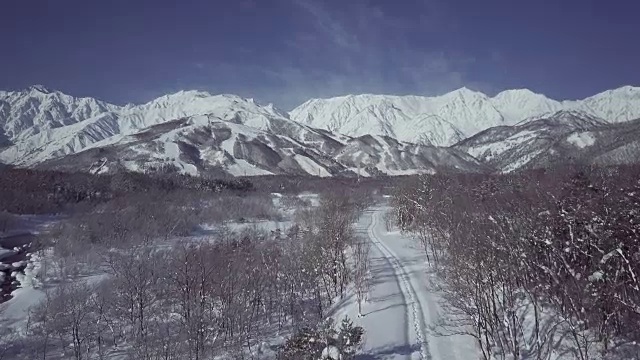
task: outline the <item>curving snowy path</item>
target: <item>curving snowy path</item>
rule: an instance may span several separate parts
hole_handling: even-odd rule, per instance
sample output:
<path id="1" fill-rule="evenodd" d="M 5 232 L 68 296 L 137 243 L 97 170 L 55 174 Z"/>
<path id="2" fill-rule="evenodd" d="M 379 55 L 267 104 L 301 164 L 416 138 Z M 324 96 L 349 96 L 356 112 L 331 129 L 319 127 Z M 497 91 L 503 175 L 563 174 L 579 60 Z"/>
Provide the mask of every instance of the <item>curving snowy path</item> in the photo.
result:
<path id="1" fill-rule="evenodd" d="M 446 360 L 471 360 L 479 358 L 474 339 L 466 335 L 455 335 L 443 336 L 438 333 L 438 322 L 444 314 L 441 309 L 441 297 L 430 283 L 431 276 L 423 254 L 415 241 L 397 232 L 387 232 L 383 217 L 388 208 L 380 207 L 366 211 L 357 225 L 360 236 L 366 236 L 372 243 L 370 254 L 372 283 L 368 301 L 363 304 L 363 318 L 356 318 L 355 304 L 345 304 L 339 316 L 347 315 L 366 328 L 365 344 L 358 359 L 365 360 L 379 359 Z"/>

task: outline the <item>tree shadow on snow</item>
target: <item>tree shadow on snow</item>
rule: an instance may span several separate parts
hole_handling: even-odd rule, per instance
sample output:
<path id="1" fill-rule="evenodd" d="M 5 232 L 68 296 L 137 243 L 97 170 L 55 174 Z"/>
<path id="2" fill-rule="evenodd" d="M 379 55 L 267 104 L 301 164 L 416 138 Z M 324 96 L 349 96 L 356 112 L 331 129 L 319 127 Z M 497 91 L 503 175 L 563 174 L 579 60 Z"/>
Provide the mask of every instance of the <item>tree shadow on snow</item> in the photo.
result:
<path id="1" fill-rule="evenodd" d="M 405 345 L 400 345 L 389 347 L 374 348 L 366 353 L 361 354 L 357 354 L 355 357 L 356 360 L 381 360 L 389 358 L 390 355 L 410 355 L 416 352 L 420 351 L 420 346 L 417 344 L 408 345 L 410 344 L 403 344 Z"/>
<path id="2" fill-rule="evenodd" d="M 403 295 L 399 292 L 395 293 L 389 294 L 388 295 L 372 297 L 368 298 L 367 303 L 375 303 L 391 301 L 400 302 L 402 303 L 403 299 L 402 296 Z"/>
<path id="3" fill-rule="evenodd" d="M 329 317 L 334 317 L 338 314 L 341 314 L 344 310 L 347 305 L 354 302 L 355 294 L 351 294 L 349 295 L 344 297 L 332 305 L 332 309 L 325 315 Z"/>
<path id="4" fill-rule="evenodd" d="M 380 312 L 388 310 L 394 308 L 399 307 L 403 307 L 406 305 L 404 304 L 391 304 L 393 305 L 389 305 L 383 308 L 378 309 L 368 312 L 364 312 L 363 316 L 367 316 Z"/>

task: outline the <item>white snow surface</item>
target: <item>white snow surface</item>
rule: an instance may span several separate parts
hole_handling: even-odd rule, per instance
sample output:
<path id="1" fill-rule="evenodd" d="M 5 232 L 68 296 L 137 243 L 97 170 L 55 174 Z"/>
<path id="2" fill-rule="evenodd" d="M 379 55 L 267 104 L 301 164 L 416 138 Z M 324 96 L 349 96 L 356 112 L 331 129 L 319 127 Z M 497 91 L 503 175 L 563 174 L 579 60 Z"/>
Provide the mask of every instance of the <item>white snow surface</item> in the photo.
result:
<path id="1" fill-rule="evenodd" d="M 323 177 L 330 177 L 331 175 L 324 167 L 317 163 L 313 160 L 303 155 L 295 154 L 294 158 L 303 170 L 307 172 L 308 174 Z"/>
<path id="2" fill-rule="evenodd" d="M 265 175 L 272 175 L 272 173 L 266 170 L 260 169 L 260 168 L 249 163 L 245 160 L 241 159 L 237 159 L 234 164 L 230 164 L 227 168 L 227 170 L 231 175 L 236 176 L 244 176 Z"/>
<path id="3" fill-rule="evenodd" d="M 521 131 L 499 142 L 494 142 L 473 146 L 468 149 L 469 154 L 477 158 L 482 158 L 489 160 L 524 143 L 530 141 L 534 141 L 538 135 L 536 131 Z"/>
<path id="4" fill-rule="evenodd" d="M 342 360 L 342 357 L 338 348 L 334 346 L 328 346 L 323 349 L 323 350 L 321 354 L 321 359 L 323 360 L 327 359 L 332 360 Z"/>

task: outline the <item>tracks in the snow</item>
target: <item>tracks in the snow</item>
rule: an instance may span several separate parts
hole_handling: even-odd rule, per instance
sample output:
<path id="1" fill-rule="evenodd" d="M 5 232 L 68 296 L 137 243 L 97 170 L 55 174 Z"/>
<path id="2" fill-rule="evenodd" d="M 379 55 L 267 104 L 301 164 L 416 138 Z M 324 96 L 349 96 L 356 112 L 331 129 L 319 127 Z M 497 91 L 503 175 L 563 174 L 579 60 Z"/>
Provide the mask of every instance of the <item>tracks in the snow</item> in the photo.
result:
<path id="1" fill-rule="evenodd" d="M 380 251 L 389 261 L 393 268 L 393 270 L 400 286 L 400 289 L 408 303 L 407 310 L 409 313 L 407 317 L 410 321 L 409 328 L 414 334 L 416 342 L 420 346 L 419 359 L 426 360 L 432 360 L 432 356 L 429 349 L 429 345 L 424 331 L 425 327 L 425 319 L 419 299 L 412 285 L 408 274 L 398 258 L 381 240 L 375 233 L 375 229 L 377 222 L 378 213 L 375 212 L 371 214 L 372 221 L 368 229 L 368 235 L 372 241 Z"/>

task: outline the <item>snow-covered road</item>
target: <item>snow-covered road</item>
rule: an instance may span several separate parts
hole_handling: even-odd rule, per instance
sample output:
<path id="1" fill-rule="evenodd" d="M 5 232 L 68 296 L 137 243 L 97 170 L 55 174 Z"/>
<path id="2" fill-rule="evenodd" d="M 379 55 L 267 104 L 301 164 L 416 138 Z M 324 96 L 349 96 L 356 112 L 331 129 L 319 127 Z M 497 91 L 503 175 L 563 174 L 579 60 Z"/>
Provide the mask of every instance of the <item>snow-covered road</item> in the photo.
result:
<path id="1" fill-rule="evenodd" d="M 431 284 L 431 274 L 422 252 L 415 241 L 397 232 L 388 232 L 383 219 L 384 214 L 389 208 L 380 207 L 366 211 L 357 225 L 359 234 L 368 238 L 372 243 L 370 254 L 372 282 L 368 302 L 363 304 L 363 317 L 353 321 L 366 329 L 365 345 L 358 359 L 397 359 L 468 360 L 479 359 L 474 339 L 466 335 L 440 335 L 438 329 L 438 322 L 444 314 L 441 308 L 441 297 Z M 345 306 L 344 311 L 339 311 L 355 319 L 354 306 Z"/>

